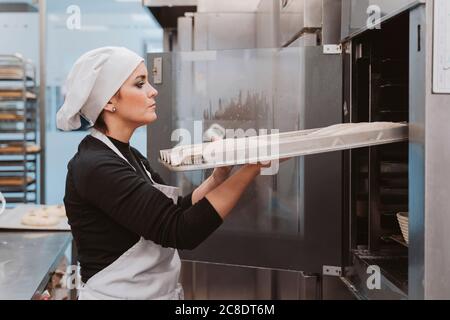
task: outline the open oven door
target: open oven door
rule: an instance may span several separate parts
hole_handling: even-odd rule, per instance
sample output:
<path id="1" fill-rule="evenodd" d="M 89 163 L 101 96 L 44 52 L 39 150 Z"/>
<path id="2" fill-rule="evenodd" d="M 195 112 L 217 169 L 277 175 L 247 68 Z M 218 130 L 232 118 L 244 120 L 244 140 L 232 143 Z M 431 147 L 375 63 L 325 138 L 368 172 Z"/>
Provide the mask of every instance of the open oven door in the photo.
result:
<path id="1" fill-rule="evenodd" d="M 170 141 L 174 129 L 186 129 L 193 138 L 189 143 L 202 143 L 202 133 L 214 123 L 228 129 L 241 129 L 244 133 L 270 134 L 272 129 L 284 132 L 325 127 L 342 122 L 342 62 L 340 54 L 325 54 L 322 46 L 279 49 L 258 49 L 148 54 L 148 66 L 156 78 L 155 87 L 159 92 L 159 104 L 158 121 L 148 127 L 148 155 L 152 165 L 166 181 L 182 187 L 184 195 L 191 191 L 210 174 L 212 170 L 172 173 L 158 162 L 159 151 L 173 147 L 178 141 Z M 195 250 L 179 252 L 183 259 L 221 264 L 298 271 L 321 274 L 325 265 L 327 272 L 339 273 L 342 253 L 341 233 L 342 215 L 342 151 L 295 158 L 281 165 L 277 175 L 258 177 L 245 193 L 232 213 L 220 228 Z"/>

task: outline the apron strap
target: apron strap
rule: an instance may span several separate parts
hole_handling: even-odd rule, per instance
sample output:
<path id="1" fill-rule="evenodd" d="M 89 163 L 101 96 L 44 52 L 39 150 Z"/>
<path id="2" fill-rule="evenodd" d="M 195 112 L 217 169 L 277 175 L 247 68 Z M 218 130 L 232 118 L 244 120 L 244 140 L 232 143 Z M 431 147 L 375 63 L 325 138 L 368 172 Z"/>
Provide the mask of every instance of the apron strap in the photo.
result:
<path id="1" fill-rule="evenodd" d="M 171 198 L 176 205 L 178 199 L 179 193 L 179 188 L 170 186 L 162 185 L 155 182 L 152 177 L 150 173 L 146 168 L 141 159 L 138 160 L 142 162 L 141 163 L 153 186 L 160 190 L 162 192 L 169 198 Z M 108 137 L 101 132 L 93 128 L 91 131 L 91 135 L 102 142 L 123 159 L 136 171 L 136 169 L 131 164 L 123 155 L 118 149 L 108 138 Z"/>
<path id="2" fill-rule="evenodd" d="M 118 149 L 107 137 L 107 136 L 102 133 L 94 128 L 92 129 L 91 130 L 91 136 L 92 136 L 103 142 L 106 145 L 120 157 L 124 160 L 136 171 L 136 167 L 135 169 L 131 164 L 123 155 Z"/>

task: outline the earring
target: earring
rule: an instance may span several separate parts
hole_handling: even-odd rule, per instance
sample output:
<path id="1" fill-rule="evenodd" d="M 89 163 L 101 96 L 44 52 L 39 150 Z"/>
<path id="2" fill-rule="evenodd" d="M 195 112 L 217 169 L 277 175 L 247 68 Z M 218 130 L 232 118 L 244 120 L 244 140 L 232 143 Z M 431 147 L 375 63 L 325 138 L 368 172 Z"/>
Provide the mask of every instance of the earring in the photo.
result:
<path id="1" fill-rule="evenodd" d="M 113 113 L 116 112 L 117 108 L 116 110 L 116 107 L 113 107 L 112 110 Z"/>

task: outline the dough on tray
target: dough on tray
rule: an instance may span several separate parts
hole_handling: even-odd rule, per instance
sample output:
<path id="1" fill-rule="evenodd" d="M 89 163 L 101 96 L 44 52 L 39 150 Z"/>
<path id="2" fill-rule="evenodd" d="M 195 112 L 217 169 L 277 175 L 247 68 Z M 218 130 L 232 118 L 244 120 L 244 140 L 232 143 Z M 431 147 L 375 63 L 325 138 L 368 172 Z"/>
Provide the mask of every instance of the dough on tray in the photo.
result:
<path id="1" fill-rule="evenodd" d="M 66 217 L 66 213 L 64 205 L 50 205 L 52 206 L 47 206 L 42 209 L 47 212 L 51 215 L 53 215 L 59 217 Z"/>
<path id="2" fill-rule="evenodd" d="M 58 224 L 60 220 L 58 216 L 50 214 L 46 211 L 41 209 L 37 209 L 29 212 L 22 217 L 21 222 L 22 224 L 30 226 L 37 226 L 42 227 L 49 226 L 53 226 Z"/>

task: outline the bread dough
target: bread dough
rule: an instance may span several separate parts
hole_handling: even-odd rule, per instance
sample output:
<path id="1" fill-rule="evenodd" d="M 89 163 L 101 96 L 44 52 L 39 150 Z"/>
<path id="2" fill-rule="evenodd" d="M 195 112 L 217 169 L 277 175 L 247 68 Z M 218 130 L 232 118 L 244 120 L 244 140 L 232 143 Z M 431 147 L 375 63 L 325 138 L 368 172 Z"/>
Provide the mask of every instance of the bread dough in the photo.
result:
<path id="1" fill-rule="evenodd" d="M 57 216 L 50 214 L 46 211 L 41 209 L 36 209 L 38 210 L 33 210 L 23 216 L 21 220 L 21 223 L 25 225 L 32 226 L 38 226 L 42 227 L 47 226 L 53 226 L 58 224 L 60 220 Z"/>
<path id="2" fill-rule="evenodd" d="M 55 205 L 51 206 L 47 206 L 42 209 L 48 213 L 48 214 L 63 218 L 64 217 L 66 217 L 66 213 L 64 205 Z"/>

